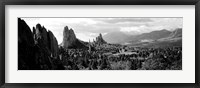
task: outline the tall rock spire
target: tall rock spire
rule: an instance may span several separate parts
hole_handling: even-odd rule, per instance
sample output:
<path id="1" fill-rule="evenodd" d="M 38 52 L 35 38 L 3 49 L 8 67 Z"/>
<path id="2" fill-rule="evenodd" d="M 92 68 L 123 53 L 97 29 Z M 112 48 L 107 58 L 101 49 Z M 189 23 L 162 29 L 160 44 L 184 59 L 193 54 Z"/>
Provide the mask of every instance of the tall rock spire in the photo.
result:
<path id="1" fill-rule="evenodd" d="M 64 27 L 63 36 L 63 40 L 62 45 L 64 48 L 68 48 L 72 45 L 73 45 L 74 42 L 76 42 L 76 37 L 73 30 L 71 29 L 69 30 L 68 26 L 66 26 Z"/>
<path id="2" fill-rule="evenodd" d="M 63 36 L 63 40 L 61 45 L 65 48 L 76 48 L 74 49 L 81 48 L 86 48 L 86 47 L 82 42 L 81 44 L 80 40 L 77 39 L 75 34 L 73 30 L 73 29 L 70 28 L 69 30 L 68 26 L 66 26 L 64 27 Z"/>
<path id="3" fill-rule="evenodd" d="M 107 43 L 103 38 L 101 32 L 97 38 L 96 36 L 96 40 L 95 43 L 100 44 L 106 44 Z"/>

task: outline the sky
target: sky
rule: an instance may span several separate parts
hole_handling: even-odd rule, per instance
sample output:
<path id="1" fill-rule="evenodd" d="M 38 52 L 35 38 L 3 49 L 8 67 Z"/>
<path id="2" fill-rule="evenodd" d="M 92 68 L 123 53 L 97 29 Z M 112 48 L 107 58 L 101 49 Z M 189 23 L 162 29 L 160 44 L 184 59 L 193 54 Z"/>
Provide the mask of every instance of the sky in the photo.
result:
<path id="1" fill-rule="evenodd" d="M 57 38 L 59 45 L 62 41 L 63 37 L 63 31 L 65 26 L 68 26 L 68 28 L 72 28 L 73 29 L 75 33 L 77 38 L 84 41 L 87 41 L 95 39 L 99 34 L 100 33 L 102 33 L 102 35 L 105 35 L 110 32 L 114 32 L 118 31 L 126 33 L 132 35 L 146 33 L 153 31 L 166 29 L 167 30 L 172 31 L 176 29 L 177 28 L 182 28 L 183 20 L 180 16 L 180 18 L 133 18 L 135 17 L 124 18 L 120 17 L 122 18 L 20 18 L 24 20 L 25 20 L 31 29 L 37 25 L 38 23 L 45 27 L 47 30 L 51 30 L 56 38 Z"/>

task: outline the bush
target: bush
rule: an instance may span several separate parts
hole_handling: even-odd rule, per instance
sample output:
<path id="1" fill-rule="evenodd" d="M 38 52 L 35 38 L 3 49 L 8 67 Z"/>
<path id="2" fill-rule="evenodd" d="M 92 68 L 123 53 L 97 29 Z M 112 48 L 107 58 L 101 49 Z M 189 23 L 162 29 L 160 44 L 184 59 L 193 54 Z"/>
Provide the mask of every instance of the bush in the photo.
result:
<path id="1" fill-rule="evenodd" d="M 111 69 L 114 70 L 130 70 L 131 65 L 130 61 L 120 61 L 116 62 L 111 62 L 111 63 L 110 66 L 111 64 Z"/>
<path id="2" fill-rule="evenodd" d="M 140 69 L 147 70 L 165 70 L 166 69 L 167 63 L 166 64 L 163 58 L 151 58 L 149 59 L 143 62 L 145 63 L 142 64 L 142 68 Z"/>

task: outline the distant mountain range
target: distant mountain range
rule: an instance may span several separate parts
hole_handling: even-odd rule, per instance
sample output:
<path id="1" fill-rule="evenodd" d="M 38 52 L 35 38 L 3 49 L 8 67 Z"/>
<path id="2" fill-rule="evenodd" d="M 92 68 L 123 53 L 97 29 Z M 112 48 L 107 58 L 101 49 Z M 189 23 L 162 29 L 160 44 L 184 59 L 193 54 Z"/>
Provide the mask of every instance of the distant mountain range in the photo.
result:
<path id="1" fill-rule="evenodd" d="M 175 30 L 168 36 L 174 38 L 178 37 L 182 37 L 182 28 L 179 28 Z"/>
<path id="2" fill-rule="evenodd" d="M 115 32 L 111 32 L 103 36 L 103 37 L 105 40 L 106 41 L 109 43 L 123 43 L 128 41 L 132 38 L 130 37 L 135 37 L 133 35 L 129 35 L 123 32 L 117 31 Z"/>
<path id="3" fill-rule="evenodd" d="M 149 43 L 166 42 L 173 41 L 179 41 L 181 40 L 182 42 L 182 28 L 178 28 L 173 31 L 169 31 L 165 29 L 156 31 L 148 32 L 150 33 L 145 33 L 137 35 L 129 35 L 125 33 L 121 32 L 117 32 L 109 33 L 103 36 L 104 39 L 109 43 L 117 43 L 127 45 L 140 45 L 144 43 L 146 44 Z"/>
<path id="4" fill-rule="evenodd" d="M 133 42 L 141 41 L 146 40 L 156 40 L 162 38 L 168 37 L 171 32 L 164 29 L 165 30 L 153 31 L 149 33 L 144 33 L 140 35 L 136 36 L 132 39 L 130 40 Z"/>

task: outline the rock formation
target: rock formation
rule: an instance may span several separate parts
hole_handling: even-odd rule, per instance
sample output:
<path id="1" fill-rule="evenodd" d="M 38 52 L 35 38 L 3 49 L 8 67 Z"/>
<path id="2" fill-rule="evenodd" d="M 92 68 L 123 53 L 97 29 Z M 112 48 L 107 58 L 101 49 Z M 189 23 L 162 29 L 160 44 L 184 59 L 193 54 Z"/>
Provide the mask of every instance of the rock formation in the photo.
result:
<path id="1" fill-rule="evenodd" d="M 48 31 L 48 39 L 49 43 L 48 41 L 49 45 L 48 43 L 49 47 L 48 47 L 54 57 L 56 57 L 58 54 L 58 43 L 56 38 L 52 32 L 50 31 Z"/>
<path id="2" fill-rule="evenodd" d="M 106 44 L 107 43 L 103 38 L 101 32 L 97 38 L 96 36 L 96 40 L 95 43 L 98 44 Z"/>
<path id="3" fill-rule="evenodd" d="M 64 29 L 63 34 L 63 41 L 61 45 L 63 47 L 67 49 L 72 49 L 70 48 L 76 49 L 80 49 L 81 48 L 83 49 L 86 48 L 84 49 L 89 48 L 87 46 L 82 43 L 79 39 L 77 39 L 75 34 L 73 30 L 72 29 L 68 29 L 67 25 Z"/>
<path id="4" fill-rule="evenodd" d="M 29 69 L 30 70 L 41 70 L 60 69 L 65 69 L 61 65 L 57 63 L 59 59 L 58 56 L 58 44 L 57 40 L 51 31 L 49 31 L 47 32 L 46 28 L 41 26 L 40 24 L 37 24 L 36 27 L 33 27 L 33 34 L 30 29 L 24 20 L 21 20 L 19 17 L 18 22 L 18 60 L 18 69 L 21 70 Z"/>
<path id="5" fill-rule="evenodd" d="M 43 46 L 49 50 L 50 50 L 50 54 L 52 54 L 52 56 L 56 57 L 58 52 L 58 44 L 57 40 L 54 35 L 49 29 L 48 32 L 44 26 L 43 27 L 39 24 L 37 24 L 36 27 L 37 28 L 33 27 L 33 35 L 35 42 L 35 44 L 39 44 L 37 45 Z"/>
<path id="6" fill-rule="evenodd" d="M 62 45 L 64 48 L 68 48 L 71 47 L 72 44 L 76 42 L 76 37 L 74 32 L 71 28 L 70 31 L 67 26 L 64 28 L 63 35 L 63 40 Z"/>
<path id="7" fill-rule="evenodd" d="M 32 33 L 29 27 L 25 22 L 24 20 L 18 19 L 18 69 L 22 70 L 25 69 L 37 69 L 40 67 L 36 65 L 36 61 L 34 57 L 35 57 L 34 42 L 34 40 L 32 36 Z"/>

